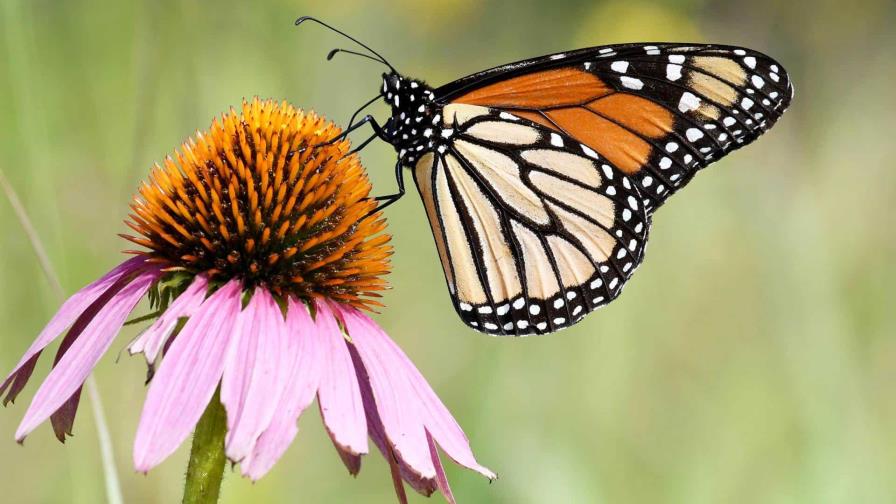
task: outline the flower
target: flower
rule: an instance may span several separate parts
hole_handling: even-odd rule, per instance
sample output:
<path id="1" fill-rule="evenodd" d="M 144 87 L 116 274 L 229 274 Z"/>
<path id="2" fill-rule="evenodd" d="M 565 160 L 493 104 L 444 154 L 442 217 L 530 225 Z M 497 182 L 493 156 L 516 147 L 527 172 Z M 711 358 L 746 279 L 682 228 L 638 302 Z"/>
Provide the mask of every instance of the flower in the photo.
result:
<path id="1" fill-rule="evenodd" d="M 163 461 L 189 436 L 218 389 L 227 419 L 224 453 L 253 481 L 267 473 L 297 435 L 297 419 L 316 397 L 323 421 L 342 460 L 352 474 L 357 474 L 370 437 L 389 462 L 402 500 L 401 479 L 426 496 L 437 490 L 454 502 L 436 447 L 458 463 L 493 479 L 495 475 L 477 462 L 461 428 L 405 354 L 364 311 L 379 305 L 376 292 L 385 288 L 390 254 L 384 221 L 369 196 L 370 185 L 355 155 L 348 155 L 348 141 L 325 142 L 340 135 L 338 127 L 311 113 L 305 114 L 287 104 L 256 100 L 243 104 L 241 115 L 232 110 L 152 171 L 149 182 L 140 187 L 128 225 L 138 234 L 124 238 L 145 248 L 67 300 L 0 387 L 8 404 L 25 387 L 41 352 L 67 328 L 50 373 L 39 388 L 15 435 L 19 443 L 48 417 L 60 441 L 71 434 L 82 384 L 141 299 L 146 294 L 159 317 L 129 345 L 129 352 L 145 354 L 151 378 L 132 453 L 136 469 L 144 473 Z"/>

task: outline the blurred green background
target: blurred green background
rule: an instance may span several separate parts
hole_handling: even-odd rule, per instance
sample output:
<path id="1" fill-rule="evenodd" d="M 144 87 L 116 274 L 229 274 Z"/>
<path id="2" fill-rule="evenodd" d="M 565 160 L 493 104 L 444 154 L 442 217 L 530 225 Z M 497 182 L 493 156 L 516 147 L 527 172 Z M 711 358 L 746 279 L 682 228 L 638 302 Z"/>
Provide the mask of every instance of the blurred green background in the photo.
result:
<path id="1" fill-rule="evenodd" d="M 350 56 L 325 63 L 326 50 L 347 43 L 314 26 L 292 27 L 298 14 L 315 14 L 343 28 L 386 55 L 402 71 L 437 84 L 504 62 L 577 47 L 627 41 L 700 41 L 745 45 L 773 55 L 790 71 L 797 91 L 793 106 L 776 127 L 754 145 L 715 164 L 657 213 L 646 262 L 618 301 L 559 335 L 518 340 L 490 338 L 466 329 L 452 311 L 421 202 L 414 192 L 388 211 L 396 250 L 388 308 L 378 319 L 421 369 L 469 435 L 479 459 L 501 475 L 495 484 L 449 464 L 447 472 L 462 502 L 529 503 L 654 502 L 896 502 L 896 329 L 893 202 L 896 198 L 892 120 L 896 106 L 896 4 L 883 0 L 795 2 L 729 0 L 513 2 L 435 1 L 265 2 L 12 2 L 3 0 L 0 15 L 0 164 L 30 213 L 68 292 L 76 290 L 121 260 L 123 220 L 131 193 L 150 166 L 223 111 L 254 95 L 284 99 L 342 122 L 379 87 L 380 67 Z M 105 498 L 96 429 L 85 399 L 71 440 L 62 447 L 45 425 L 18 447 L 12 434 L 51 360 L 47 354 L 18 404 L 0 411 L 0 485 L 4 502 L 103 502 Z M 223 502 L 395 502 L 387 466 L 378 454 L 367 458 L 359 478 L 348 477 L 313 410 L 307 411 L 297 440 L 271 474 L 254 485 L 233 473 L 224 481 Z M 167 503 L 179 501 L 187 453 L 184 448 L 147 476 L 132 471 L 131 445 L 144 395 L 142 359 L 116 356 L 134 333 L 126 330 L 97 370 L 126 502 Z M 5 198 L 0 204 L 0 369 L 9 371 L 59 304 Z M 392 192 L 393 150 L 380 142 L 362 153 L 378 193 Z"/>

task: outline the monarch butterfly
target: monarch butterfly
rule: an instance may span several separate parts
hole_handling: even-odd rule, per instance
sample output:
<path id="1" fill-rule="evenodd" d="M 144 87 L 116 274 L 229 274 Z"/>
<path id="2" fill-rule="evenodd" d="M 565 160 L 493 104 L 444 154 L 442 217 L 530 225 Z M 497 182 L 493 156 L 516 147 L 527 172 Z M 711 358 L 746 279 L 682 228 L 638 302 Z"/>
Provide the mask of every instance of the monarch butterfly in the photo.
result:
<path id="1" fill-rule="evenodd" d="M 379 53 L 352 37 L 316 19 L 304 16 L 295 22 L 314 21 L 355 42 L 370 53 L 334 48 L 327 59 L 342 51 L 386 64 L 380 92 L 353 116 L 343 136 L 367 123 L 375 132 L 356 151 L 377 137 L 393 145 L 399 155 L 395 170 L 399 192 L 378 198 L 382 209 L 405 194 L 403 167 L 410 168 L 427 213 L 453 304 L 461 319 L 474 329 L 493 335 L 548 334 L 576 323 L 588 313 L 614 300 L 642 261 L 653 212 L 708 164 L 753 141 L 776 122 L 792 100 L 793 88 L 784 67 L 766 55 L 746 48 L 711 44 L 637 43 L 592 47 L 515 62 L 473 74 L 437 88 L 398 73 Z M 355 124 L 358 113 L 377 100 L 385 100 L 393 113 L 382 126 L 369 114 Z"/>

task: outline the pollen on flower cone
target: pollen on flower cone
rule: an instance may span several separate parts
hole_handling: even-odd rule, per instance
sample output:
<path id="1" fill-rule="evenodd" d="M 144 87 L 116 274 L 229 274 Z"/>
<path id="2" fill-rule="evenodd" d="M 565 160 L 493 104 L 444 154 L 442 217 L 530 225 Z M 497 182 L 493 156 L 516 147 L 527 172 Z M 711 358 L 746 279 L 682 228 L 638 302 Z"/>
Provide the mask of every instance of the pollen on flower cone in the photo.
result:
<path id="1" fill-rule="evenodd" d="M 381 233 L 386 225 L 369 195 L 371 187 L 356 155 L 348 155 L 349 141 L 326 142 L 342 133 L 338 127 L 313 113 L 300 111 L 285 102 L 262 101 L 257 98 L 213 121 L 209 132 L 200 132 L 154 169 L 134 200 L 128 224 L 138 235 L 123 237 L 150 250 L 130 252 L 146 255 L 168 268 L 206 274 L 213 280 L 241 279 L 246 286 L 263 285 L 279 295 L 291 294 L 304 299 L 324 297 L 363 308 L 381 305 L 374 299 L 388 285 L 382 276 L 389 271 L 390 235 Z"/>

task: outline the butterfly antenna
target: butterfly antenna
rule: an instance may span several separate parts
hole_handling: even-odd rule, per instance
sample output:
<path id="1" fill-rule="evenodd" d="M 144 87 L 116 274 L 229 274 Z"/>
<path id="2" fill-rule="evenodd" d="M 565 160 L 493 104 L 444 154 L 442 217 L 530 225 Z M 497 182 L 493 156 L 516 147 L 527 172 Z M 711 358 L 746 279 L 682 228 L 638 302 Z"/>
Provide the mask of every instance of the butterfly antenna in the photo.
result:
<path id="1" fill-rule="evenodd" d="M 380 54 L 359 40 L 336 28 L 316 18 L 309 16 L 302 16 L 295 21 L 295 25 L 298 26 L 307 21 L 312 21 L 346 38 L 352 41 L 365 49 L 377 57 L 378 60 L 390 68 L 393 72 L 397 73 L 393 66 Z M 332 50 L 330 54 L 335 54 Z"/>
<path id="2" fill-rule="evenodd" d="M 385 62 L 377 58 L 367 54 L 355 51 L 339 48 L 335 48 L 330 51 L 327 56 L 327 61 L 331 60 L 338 53 L 345 53 L 363 57 L 378 63 L 385 64 Z"/>

